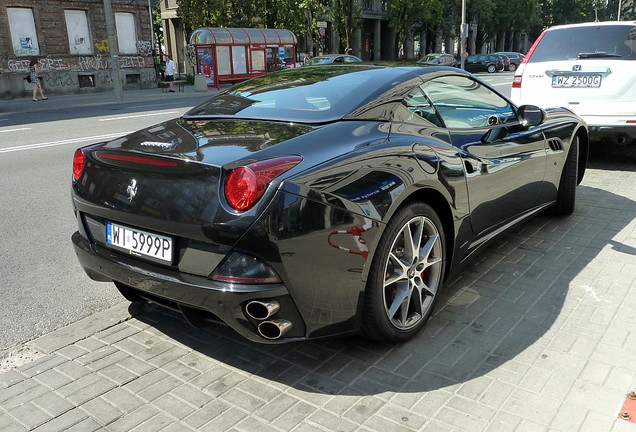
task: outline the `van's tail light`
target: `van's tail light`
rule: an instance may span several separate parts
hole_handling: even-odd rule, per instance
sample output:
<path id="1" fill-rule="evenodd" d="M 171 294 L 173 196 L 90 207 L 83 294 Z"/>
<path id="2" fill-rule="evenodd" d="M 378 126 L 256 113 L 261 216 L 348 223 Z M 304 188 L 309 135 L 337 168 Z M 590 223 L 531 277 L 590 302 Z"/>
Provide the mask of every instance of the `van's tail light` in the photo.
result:
<path id="1" fill-rule="evenodd" d="M 75 151 L 73 159 L 73 180 L 76 181 L 80 178 L 83 172 L 86 160 L 84 152 L 85 150 L 84 148 L 80 148 Z"/>
<path id="2" fill-rule="evenodd" d="M 231 170 L 226 180 L 224 189 L 226 199 L 232 208 L 239 211 L 245 211 L 250 209 L 258 202 L 265 192 L 270 182 L 274 179 L 292 168 L 302 161 L 302 156 L 286 156 L 257 162 Z"/>
<path id="3" fill-rule="evenodd" d="M 512 88 L 521 88 L 522 84 L 522 76 L 526 65 L 529 61 L 536 48 L 546 33 L 545 30 L 535 41 L 526 54 L 522 60 L 517 70 L 512 83 Z"/>

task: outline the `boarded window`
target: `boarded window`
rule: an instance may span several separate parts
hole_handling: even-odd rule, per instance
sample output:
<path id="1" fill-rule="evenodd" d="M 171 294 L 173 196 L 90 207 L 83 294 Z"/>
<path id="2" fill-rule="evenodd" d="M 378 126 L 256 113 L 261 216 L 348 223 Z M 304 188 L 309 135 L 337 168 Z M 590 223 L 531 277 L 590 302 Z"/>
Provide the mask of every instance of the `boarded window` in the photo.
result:
<path id="1" fill-rule="evenodd" d="M 40 53 L 34 19 L 32 10 L 27 8 L 7 8 L 8 17 L 13 49 L 16 56 L 30 56 L 39 55 Z"/>
<path id="2" fill-rule="evenodd" d="M 70 54 L 81 55 L 93 53 L 93 49 L 88 24 L 87 15 L 85 11 L 77 10 L 64 10 L 66 23 Z"/>
<path id="3" fill-rule="evenodd" d="M 137 54 L 137 41 L 134 18 L 133 14 L 129 13 L 115 13 L 119 53 L 122 54 Z"/>

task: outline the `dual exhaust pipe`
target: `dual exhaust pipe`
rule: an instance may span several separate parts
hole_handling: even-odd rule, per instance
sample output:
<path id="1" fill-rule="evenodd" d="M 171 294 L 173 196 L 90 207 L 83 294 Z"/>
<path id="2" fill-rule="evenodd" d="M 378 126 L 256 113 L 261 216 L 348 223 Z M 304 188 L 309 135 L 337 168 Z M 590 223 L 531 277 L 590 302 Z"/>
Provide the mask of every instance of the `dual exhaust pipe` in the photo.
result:
<path id="1" fill-rule="evenodd" d="M 271 319 L 280 309 L 280 304 L 276 301 L 272 300 L 268 301 L 261 301 L 255 300 L 248 303 L 245 308 L 246 314 L 254 320 L 261 321 L 257 326 L 258 332 L 264 338 L 272 340 L 278 339 L 290 331 L 293 325 L 291 321 L 283 319 Z"/>

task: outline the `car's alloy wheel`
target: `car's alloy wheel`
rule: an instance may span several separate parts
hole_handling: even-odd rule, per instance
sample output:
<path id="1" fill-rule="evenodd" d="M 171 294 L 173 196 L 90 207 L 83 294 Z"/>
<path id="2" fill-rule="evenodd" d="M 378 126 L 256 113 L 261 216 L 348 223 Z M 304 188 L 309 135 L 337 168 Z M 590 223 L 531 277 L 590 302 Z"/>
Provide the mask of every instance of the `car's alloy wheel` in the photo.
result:
<path id="1" fill-rule="evenodd" d="M 414 203 L 400 210 L 388 224 L 373 261 L 367 292 L 362 332 L 371 338 L 392 342 L 402 341 L 411 337 L 425 324 L 432 312 L 441 287 L 444 271 L 445 244 L 442 225 L 437 215 L 431 207 L 422 203 Z"/>
<path id="2" fill-rule="evenodd" d="M 515 71 L 517 67 L 516 66 L 514 63 L 511 63 L 509 66 L 509 71 Z"/>
<path id="3" fill-rule="evenodd" d="M 494 65 L 488 65 L 487 70 L 488 73 L 492 73 L 496 72 L 496 66 Z"/>

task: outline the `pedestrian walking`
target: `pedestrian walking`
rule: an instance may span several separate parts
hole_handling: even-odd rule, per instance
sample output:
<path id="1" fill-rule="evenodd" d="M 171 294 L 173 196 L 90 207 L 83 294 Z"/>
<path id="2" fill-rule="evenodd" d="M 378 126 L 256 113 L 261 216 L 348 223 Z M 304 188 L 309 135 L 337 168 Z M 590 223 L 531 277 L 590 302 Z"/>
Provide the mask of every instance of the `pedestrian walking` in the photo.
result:
<path id="1" fill-rule="evenodd" d="M 165 80 L 169 82 L 169 92 L 174 92 L 173 85 L 172 81 L 174 81 L 175 66 L 174 62 L 169 58 L 171 57 L 166 56 L 165 75 Z"/>
<path id="2" fill-rule="evenodd" d="M 29 73 L 30 81 L 33 86 L 32 101 L 40 101 L 37 97 L 38 90 L 42 100 L 46 100 L 49 98 L 44 95 L 40 80 L 38 75 L 41 71 L 41 67 L 39 63 L 38 58 L 34 56 L 31 58 L 30 65 Z"/>

